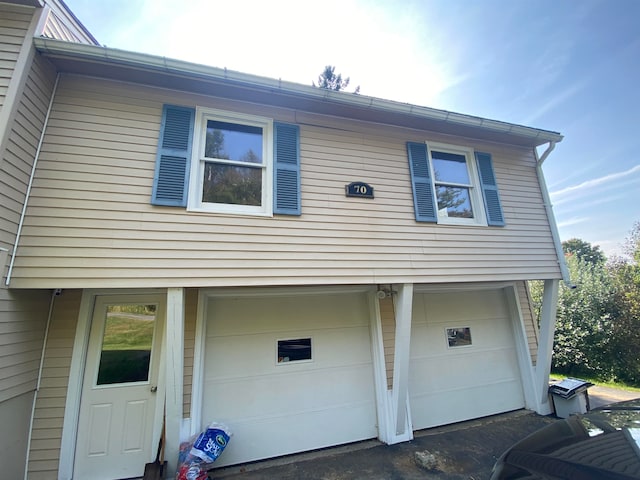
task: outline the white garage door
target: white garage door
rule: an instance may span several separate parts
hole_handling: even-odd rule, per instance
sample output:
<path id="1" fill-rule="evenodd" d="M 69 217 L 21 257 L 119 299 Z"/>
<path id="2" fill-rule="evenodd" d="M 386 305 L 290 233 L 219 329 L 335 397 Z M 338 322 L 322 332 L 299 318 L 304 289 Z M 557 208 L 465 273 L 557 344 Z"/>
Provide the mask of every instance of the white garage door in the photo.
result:
<path id="1" fill-rule="evenodd" d="M 514 341 L 513 330 L 505 302 L 504 293 L 500 290 L 445 293 L 424 293 L 415 295 L 413 307 L 410 374 L 409 389 L 414 430 L 466 420 L 517 409 L 524 407 L 524 398 Z"/>
<path id="2" fill-rule="evenodd" d="M 363 294 L 324 294 L 297 296 L 212 298 L 208 304 L 204 394 L 202 419 L 206 422 L 214 420 L 226 423 L 235 434 L 215 466 L 229 465 L 371 438 L 377 436 L 375 400 L 367 302 Z"/>

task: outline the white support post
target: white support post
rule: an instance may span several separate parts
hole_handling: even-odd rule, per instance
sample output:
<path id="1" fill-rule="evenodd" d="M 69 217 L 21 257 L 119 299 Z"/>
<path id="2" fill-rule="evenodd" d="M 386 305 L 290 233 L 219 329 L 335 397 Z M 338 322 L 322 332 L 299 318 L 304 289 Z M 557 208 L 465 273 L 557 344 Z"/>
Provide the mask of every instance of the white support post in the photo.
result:
<path id="1" fill-rule="evenodd" d="M 504 288 L 505 296 L 509 310 L 514 333 L 516 352 L 522 383 L 525 402 L 525 408 L 537 411 L 539 410 L 540 404 L 537 393 L 535 374 L 528 343 L 528 339 L 526 330 L 523 319 L 522 310 L 518 295 L 517 286 L 514 284 Z"/>
<path id="2" fill-rule="evenodd" d="M 391 398 L 391 434 L 396 436 L 394 443 L 413 439 L 413 435 L 409 413 L 408 381 L 409 371 L 411 325 L 413 294 L 413 284 L 404 284 L 399 286 L 395 300 L 396 326 L 395 336 L 394 357 L 393 386 Z"/>
<path id="3" fill-rule="evenodd" d="M 549 402 L 548 391 L 549 374 L 551 367 L 558 297 L 559 284 L 559 280 L 555 279 L 553 280 L 545 280 L 544 285 L 543 300 L 541 310 L 539 344 L 536 365 L 536 375 L 535 379 L 537 392 L 540 405 L 540 414 L 550 414 L 553 409 Z"/>
<path id="4" fill-rule="evenodd" d="M 165 344 L 166 358 L 166 398 L 165 427 L 166 431 L 165 448 L 165 458 L 168 462 L 168 469 L 171 473 L 169 477 L 175 476 L 179 449 L 183 410 L 183 374 L 184 352 L 184 288 L 167 288 L 167 306 Z"/>

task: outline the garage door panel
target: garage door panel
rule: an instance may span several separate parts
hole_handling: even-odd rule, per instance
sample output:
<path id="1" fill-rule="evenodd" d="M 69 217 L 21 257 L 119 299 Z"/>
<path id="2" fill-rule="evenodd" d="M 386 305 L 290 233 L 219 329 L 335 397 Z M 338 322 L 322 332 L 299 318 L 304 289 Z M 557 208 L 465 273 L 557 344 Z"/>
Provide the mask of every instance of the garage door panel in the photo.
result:
<path id="1" fill-rule="evenodd" d="M 417 357 L 427 355 L 444 355 L 457 356 L 465 354 L 469 347 L 448 347 L 446 328 L 452 328 L 469 327 L 472 341 L 472 348 L 474 352 L 496 349 L 501 349 L 512 343 L 513 333 L 509 320 L 505 318 L 495 318 L 493 319 L 478 319 L 461 322 L 451 321 L 432 324 L 412 325 L 411 348 L 411 357 Z"/>
<path id="2" fill-rule="evenodd" d="M 216 463 L 218 467 L 283 455 L 285 451 L 290 454 L 371 438 L 377 436 L 376 423 L 371 421 L 368 405 L 343 405 L 312 412 L 293 412 L 271 417 L 260 416 L 237 421 L 233 423 L 233 437 L 225 451 Z M 350 424 L 368 425 L 368 429 L 361 429 L 355 436 Z M 336 418 L 347 420 L 336 423 Z"/>
<path id="3" fill-rule="evenodd" d="M 413 425 L 417 429 L 459 421 L 524 407 L 524 401 L 512 327 L 502 290 L 484 290 L 476 292 L 460 292 L 441 294 L 418 294 L 414 299 L 414 303 L 422 307 L 414 311 L 412 324 L 410 372 L 409 383 Z M 449 346 L 446 328 L 470 328 L 471 345 Z"/>
<path id="4" fill-rule="evenodd" d="M 505 381 L 500 383 L 461 387 L 455 390 L 435 393 L 425 393 L 418 395 L 412 394 L 411 410 L 413 418 L 420 422 L 420 426 L 414 425 L 415 430 L 432 427 L 514 410 L 522 408 L 522 404 L 518 400 L 521 388 L 519 382 Z M 491 398 L 492 402 L 487 406 L 486 398 Z M 442 401 L 442 395 L 446 395 L 446 402 Z M 464 416 L 460 415 L 464 411 Z"/>
<path id="5" fill-rule="evenodd" d="M 216 352 L 216 357 L 219 361 L 210 363 L 204 377 L 211 379 L 235 378 L 249 372 L 253 375 L 264 375 L 272 372 L 276 362 L 276 349 L 274 341 L 270 341 L 261 336 L 249 336 L 243 337 L 233 336 L 225 337 L 208 337 L 205 343 L 206 352 Z"/>
<path id="6" fill-rule="evenodd" d="M 505 380 L 515 381 L 519 380 L 514 374 L 513 366 L 505 360 L 511 358 L 515 361 L 514 355 L 507 348 L 502 350 L 486 351 L 464 355 L 452 355 L 432 356 L 413 359 L 410 377 L 414 385 L 421 386 L 426 390 L 455 390 L 480 384 L 501 382 Z M 420 380 L 426 378 L 430 379 L 428 383 Z M 483 375 L 478 375 L 479 370 Z"/>
<path id="7" fill-rule="evenodd" d="M 214 379 L 234 378 L 248 374 L 257 375 L 265 375 L 283 373 L 282 369 L 295 372 L 297 370 L 309 371 L 324 368 L 342 367 L 346 365 L 359 365 L 371 363 L 369 332 L 368 326 L 354 326 L 356 327 L 307 330 L 283 331 L 273 333 L 238 336 L 208 336 L 205 345 L 206 351 L 216 352 L 216 357 L 222 360 L 211 364 L 205 374 L 207 378 Z M 279 339 L 312 338 L 312 361 L 277 363 L 277 343 Z"/>
<path id="8" fill-rule="evenodd" d="M 215 298 L 208 309 L 203 410 L 204 422 L 215 420 L 227 423 L 235 435 L 216 466 L 228 465 L 371 438 L 377 435 L 376 409 L 367 302 L 364 295 L 306 295 L 302 297 L 245 297 L 241 299 Z M 278 362 L 278 341 L 311 338 L 311 360 Z"/>
<path id="9" fill-rule="evenodd" d="M 307 328 L 315 328 L 320 325 L 324 328 L 338 328 L 367 325 L 368 306 L 365 299 L 342 294 L 329 294 L 325 295 L 306 295 L 295 297 L 280 296 L 236 297 L 212 300 L 208 306 L 207 318 L 224 319 L 216 325 L 216 336 L 237 335 L 243 336 L 280 331 L 294 331 Z M 332 306 L 331 311 L 326 310 L 328 305 Z"/>
<path id="10" fill-rule="evenodd" d="M 315 361 L 319 366 L 326 367 L 335 367 L 343 365 L 356 365 L 371 362 L 371 352 L 369 330 L 368 326 L 357 326 L 357 327 L 334 329 L 312 332 L 309 333 L 312 338 L 312 349 L 314 349 Z M 335 354 L 340 351 L 340 355 Z"/>
<path id="11" fill-rule="evenodd" d="M 504 295 L 501 291 L 495 290 L 481 290 L 483 291 L 451 292 L 446 292 L 422 294 L 422 300 L 425 304 L 424 308 L 426 312 L 426 316 L 429 322 L 439 319 L 445 318 L 455 320 L 459 320 L 477 318 L 484 318 L 503 317 L 507 316 L 507 310 L 505 304 Z M 461 301 L 461 295 L 464 295 L 464 301 Z M 473 304 L 473 309 L 468 308 Z"/>
<path id="12" fill-rule="evenodd" d="M 234 422 L 254 412 L 259 416 L 279 415 L 283 411 L 284 415 L 324 409 L 329 405 L 350 405 L 373 404 L 374 394 L 370 379 L 371 371 L 368 365 L 347 368 L 292 372 L 280 374 L 253 376 L 223 380 L 205 380 L 205 392 L 214 389 L 224 393 L 213 397 L 224 397 L 219 402 L 209 401 L 208 406 L 218 414 L 217 420 Z"/>

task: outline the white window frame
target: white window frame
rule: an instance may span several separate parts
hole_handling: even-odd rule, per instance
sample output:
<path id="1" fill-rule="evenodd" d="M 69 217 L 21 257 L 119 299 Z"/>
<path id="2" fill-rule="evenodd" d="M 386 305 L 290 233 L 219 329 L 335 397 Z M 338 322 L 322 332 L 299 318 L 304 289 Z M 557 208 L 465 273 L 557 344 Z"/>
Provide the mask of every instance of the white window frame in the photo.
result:
<path id="1" fill-rule="evenodd" d="M 189 193 L 187 210 L 197 212 L 269 216 L 273 216 L 273 120 L 269 118 L 243 114 L 202 107 L 197 107 L 194 130 L 194 136 L 190 169 Z M 242 205 L 202 202 L 202 194 L 205 162 L 211 160 L 204 157 L 207 124 L 207 120 L 212 120 L 258 127 L 262 128 L 263 135 L 262 156 L 262 197 L 260 206 Z"/>
<path id="2" fill-rule="evenodd" d="M 487 226 L 487 223 L 479 176 L 477 170 L 474 150 L 471 148 L 453 145 L 434 142 L 427 142 L 427 148 L 431 173 L 432 184 L 434 189 L 435 205 L 437 213 L 437 224 L 464 225 L 474 225 Z M 459 185 L 469 188 L 469 196 L 474 216 L 473 218 L 450 217 L 445 215 L 441 215 L 438 207 L 437 190 L 437 186 L 440 182 L 436 181 L 434 164 L 432 156 L 432 151 L 448 153 L 464 156 L 465 158 L 470 181 L 470 185 Z M 451 186 L 457 186 L 457 184 L 444 184 Z"/>

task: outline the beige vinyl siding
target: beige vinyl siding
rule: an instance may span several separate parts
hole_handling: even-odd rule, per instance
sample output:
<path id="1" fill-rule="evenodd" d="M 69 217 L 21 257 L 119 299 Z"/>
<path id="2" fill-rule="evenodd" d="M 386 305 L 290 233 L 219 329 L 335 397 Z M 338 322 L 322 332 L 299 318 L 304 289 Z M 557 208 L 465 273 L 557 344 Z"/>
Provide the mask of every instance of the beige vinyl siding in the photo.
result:
<path id="1" fill-rule="evenodd" d="M 62 296 L 56 297 L 45 354 L 41 388 L 38 395 L 35 413 L 28 471 L 31 480 L 56 478 L 58 470 L 64 412 L 74 342 L 82 294 L 82 290 L 63 290 Z M 188 417 L 190 412 L 193 354 L 198 293 L 197 289 L 187 289 L 185 300 L 185 332 L 184 336 L 185 346 L 184 385 L 184 416 Z M 42 339 L 38 345 L 38 355 L 42 347 Z M 37 331 L 43 331 L 43 327 Z"/>
<path id="2" fill-rule="evenodd" d="M 388 389 L 392 389 L 393 385 L 394 355 L 395 343 L 395 315 L 393 301 L 392 297 L 388 297 L 379 301 L 384 352 L 386 376 Z"/>
<path id="3" fill-rule="evenodd" d="M 539 332 L 538 330 L 537 319 L 534 313 L 529 286 L 527 282 L 517 282 L 517 288 L 525 329 L 527 334 L 528 344 L 531 356 L 532 364 L 535 365 L 537 357 Z"/>
<path id="4" fill-rule="evenodd" d="M 5 4 L 0 3 L 0 109 L 4 102 L 17 59 L 26 34 L 30 24 L 34 9 Z"/>
<path id="5" fill-rule="evenodd" d="M 36 402 L 28 469 L 28 479 L 33 480 L 57 478 L 66 396 L 74 341 L 82 292 L 78 290 L 64 290 L 60 296 L 56 298 L 45 353 L 41 386 Z"/>
<path id="6" fill-rule="evenodd" d="M 7 480 L 22 479 L 25 477 L 25 470 L 26 448 L 28 441 L 29 428 L 32 408 L 34 391 L 10 399 L 6 401 L 0 402 L 0 423 L 2 430 L 2 435 L 0 435 L 0 465 L 2 465 L 2 478 Z"/>
<path id="7" fill-rule="evenodd" d="M 44 122 L 49 101 L 55 78 L 55 73 L 48 61 L 37 55 L 28 74 L 19 108 L 15 116 L 1 163 L 0 188 L 0 222 L 0 245 L 11 250 L 15 241 L 15 236 L 27 189 L 34 159 Z"/>
<path id="8" fill-rule="evenodd" d="M 43 29 L 42 35 L 49 38 L 63 40 L 76 43 L 95 44 L 92 38 L 78 25 L 78 21 L 74 17 L 58 0 L 47 0 L 48 5 L 52 8 L 48 16 Z"/>
<path id="9" fill-rule="evenodd" d="M 4 401 L 31 391 L 35 390 L 37 379 L 50 295 L 49 291 L 15 291 L 0 287 L 0 402 Z"/>
<path id="10" fill-rule="evenodd" d="M 174 287 L 374 283 L 433 283 L 559 278 L 559 269 L 537 181 L 532 151 L 509 146 L 485 144 L 433 134 L 253 105 L 88 78 L 63 76 L 53 109 L 38 168 L 13 279 L 16 286 L 109 287 L 170 286 Z M 301 125 L 302 217 L 254 217 L 187 212 L 179 208 L 151 206 L 150 199 L 162 105 L 166 102 L 185 105 L 199 105 L 262 115 Z M 407 140 L 456 143 L 492 153 L 507 223 L 506 228 L 444 226 L 415 222 L 406 147 Z M 344 185 L 356 180 L 370 183 L 376 191 L 374 200 L 344 197 Z"/>
<path id="11" fill-rule="evenodd" d="M 78 43 L 83 43 L 53 12 L 50 12 L 44 27 L 43 34 L 44 37 Z"/>

